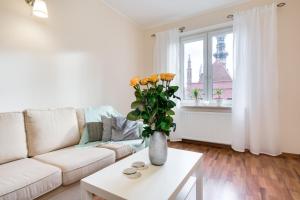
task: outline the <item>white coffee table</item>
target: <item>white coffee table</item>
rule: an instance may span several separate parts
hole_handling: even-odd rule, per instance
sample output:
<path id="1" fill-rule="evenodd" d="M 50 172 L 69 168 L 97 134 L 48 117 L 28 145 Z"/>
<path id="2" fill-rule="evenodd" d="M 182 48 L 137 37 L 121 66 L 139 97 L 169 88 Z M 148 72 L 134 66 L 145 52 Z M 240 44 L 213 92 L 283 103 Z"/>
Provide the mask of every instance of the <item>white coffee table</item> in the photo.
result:
<path id="1" fill-rule="evenodd" d="M 145 149 L 128 157 L 93 174 L 81 180 L 81 200 L 91 200 L 94 194 L 102 198 L 109 200 L 122 200 L 126 199 L 133 200 L 151 200 L 184 199 L 193 199 L 202 200 L 203 192 L 203 179 L 200 167 L 202 158 L 202 154 L 193 152 L 169 148 L 167 162 L 162 166 L 154 166 L 149 164 L 148 149 Z M 122 171 L 136 161 L 143 161 L 149 165 L 149 168 L 145 170 L 141 170 L 142 176 L 137 179 L 130 179 L 123 174 Z"/>

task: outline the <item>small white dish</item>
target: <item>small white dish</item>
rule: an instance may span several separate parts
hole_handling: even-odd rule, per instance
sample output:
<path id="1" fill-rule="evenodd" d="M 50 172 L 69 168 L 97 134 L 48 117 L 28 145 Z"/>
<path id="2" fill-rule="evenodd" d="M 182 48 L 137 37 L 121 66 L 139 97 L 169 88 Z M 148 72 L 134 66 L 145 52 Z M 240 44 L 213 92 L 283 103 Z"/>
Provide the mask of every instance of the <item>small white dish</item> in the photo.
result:
<path id="1" fill-rule="evenodd" d="M 145 166 L 145 163 L 141 161 L 137 161 L 137 162 L 132 163 L 132 167 L 137 168 L 141 168 Z"/>
<path id="2" fill-rule="evenodd" d="M 138 168 L 135 169 L 139 170 L 145 170 L 149 168 L 148 165 L 146 165 L 145 166 Z"/>
<path id="3" fill-rule="evenodd" d="M 137 174 L 135 173 L 137 173 L 137 169 L 135 168 L 127 168 L 123 170 L 123 173 L 127 175 Z"/>
<path id="4" fill-rule="evenodd" d="M 132 179 L 136 179 L 140 177 L 141 177 L 142 174 L 140 172 L 136 172 L 136 173 L 128 175 L 125 175 L 129 178 Z"/>

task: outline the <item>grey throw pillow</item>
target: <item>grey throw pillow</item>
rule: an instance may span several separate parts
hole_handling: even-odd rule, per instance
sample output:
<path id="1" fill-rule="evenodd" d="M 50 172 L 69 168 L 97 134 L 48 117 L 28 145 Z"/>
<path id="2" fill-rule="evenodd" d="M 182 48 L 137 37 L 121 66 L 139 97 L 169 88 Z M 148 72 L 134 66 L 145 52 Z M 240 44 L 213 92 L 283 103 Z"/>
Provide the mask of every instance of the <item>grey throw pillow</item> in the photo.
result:
<path id="1" fill-rule="evenodd" d="M 128 120 L 124 117 L 113 117 L 112 120 L 112 135 L 111 139 L 114 141 L 131 140 L 140 139 L 140 127 L 138 123 L 137 122 Z"/>
<path id="2" fill-rule="evenodd" d="M 101 141 L 102 140 L 103 130 L 103 123 L 101 122 L 89 122 L 87 123 L 88 135 L 88 142 L 90 142 Z"/>
<path id="3" fill-rule="evenodd" d="M 103 125 L 103 129 L 102 140 L 103 142 L 107 142 L 111 140 L 112 134 L 112 118 L 107 117 L 103 116 L 101 118 Z"/>

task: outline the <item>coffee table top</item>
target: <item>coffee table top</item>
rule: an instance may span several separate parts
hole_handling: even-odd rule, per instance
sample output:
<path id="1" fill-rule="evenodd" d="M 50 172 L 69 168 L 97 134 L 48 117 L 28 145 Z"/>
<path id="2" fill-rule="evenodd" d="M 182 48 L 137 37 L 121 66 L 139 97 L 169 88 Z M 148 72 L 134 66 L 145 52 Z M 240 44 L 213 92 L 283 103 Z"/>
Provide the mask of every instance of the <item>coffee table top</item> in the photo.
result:
<path id="1" fill-rule="evenodd" d="M 196 169 L 200 163 L 202 155 L 201 153 L 187 151 L 170 148 L 168 150 L 168 159 L 164 166 L 155 166 L 151 165 L 148 156 L 148 149 L 145 149 L 111 165 L 81 180 L 81 187 L 83 187 L 90 192 L 100 196 L 100 197 L 114 200 L 125 199 L 136 200 L 171 199 L 175 198 L 177 194 L 183 186 L 184 184 Z M 122 171 L 127 168 L 135 161 L 142 161 L 149 165 L 149 168 L 145 170 L 140 170 L 142 177 L 135 179 L 130 179 L 123 174 Z"/>

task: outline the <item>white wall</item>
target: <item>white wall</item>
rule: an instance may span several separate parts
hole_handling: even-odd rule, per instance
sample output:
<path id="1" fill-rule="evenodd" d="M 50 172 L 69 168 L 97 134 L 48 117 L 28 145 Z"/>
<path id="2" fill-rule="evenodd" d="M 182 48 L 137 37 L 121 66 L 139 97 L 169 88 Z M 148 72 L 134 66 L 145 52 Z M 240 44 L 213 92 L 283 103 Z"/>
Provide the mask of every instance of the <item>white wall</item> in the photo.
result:
<path id="1" fill-rule="evenodd" d="M 113 105 L 124 114 L 130 107 L 130 102 L 133 96 L 132 90 L 129 86 L 129 81 L 132 76 L 142 73 L 143 56 L 142 51 L 143 34 L 141 29 L 127 18 L 115 12 L 106 6 L 99 0 L 52 0 L 46 1 L 48 6 L 49 18 L 44 20 L 31 16 L 31 8 L 22 0 L 0 0 L 0 112 L 11 111 L 17 111 L 27 108 L 42 108 L 68 106 L 79 107 L 107 104 Z"/>
<path id="2" fill-rule="evenodd" d="M 278 14 L 279 52 L 278 50 L 280 85 L 280 118 L 281 122 L 280 127 L 282 152 L 284 152 L 300 154 L 300 130 L 299 126 L 300 120 L 300 108 L 299 104 L 300 100 L 300 81 L 299 77 L 300 71 L 300 61 L 299 57 L 300 35 L 300 0 L 284 0 L 288 5 L 278 10 Z M 181 113 L 177 117 L 181 120 L 178 120 L 178 130 L 177 134 L 185 138 L 211 142 L 231 144 L 231 114 L 210 113 L 195 111 L 188 118 L 182 118 Z M 151 73 L 153 65 L 152 60 L 152 56 L 154 38 L 150 37 L 153 33 L 178 27 L 185 26 L 188 31 L 223 23 L 228 21 L 226 16 L 240 10 L 248 9 L 255 6 L 272 3 L 272 0 L 249 0 L 248 2 L 237 6 L 222 9 L 214 10 L 183 20 L 161 26 L 145 31 L 144 39 L 146 48 L 145 51 L 145 61 L 147 66 L 151 66 L 147 69 L 147 73 Z"/>

